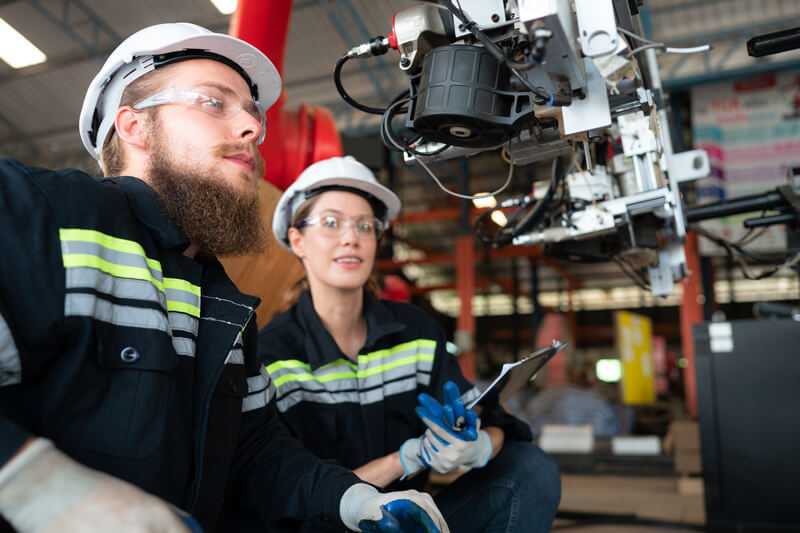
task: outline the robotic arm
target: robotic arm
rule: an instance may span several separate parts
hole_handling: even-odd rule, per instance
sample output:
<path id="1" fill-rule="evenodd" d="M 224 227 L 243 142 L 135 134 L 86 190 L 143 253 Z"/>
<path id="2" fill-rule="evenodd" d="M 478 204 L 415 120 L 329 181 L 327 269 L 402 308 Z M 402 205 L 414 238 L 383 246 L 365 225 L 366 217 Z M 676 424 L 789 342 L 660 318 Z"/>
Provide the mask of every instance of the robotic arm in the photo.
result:
<path id="1" fill-rule="evenodd" d="M 551 184 L 544 198 L 535 201 L 529 197 L 508 201 L 520 208 L 494 236 L 483 238 L 495 245 L 539 245 L 549 254 L 580 261 L 616 261 L 656 295 L 669 295 L 687 270 L 682 246 L 687 229 L 678 183 L 709 175 L 707 153 L 697 150 L 676 154 L 672 150 L 654 50 L 688 54 L 709 48 L 676 49 L 640 37 L 637 2 L 622 0 L 454 0 L 440 0 L 439 4 L 425 3 L 396 13 L 389 38 L 379 37 L 350 51 L 340 59 L 335 72 L 336 84 L 345 100 L 364 111 L 383 115 L 380 137 L 389 148 L 403 153 L 407 164 L 419 164 L 436 179 L 428 163 L 500 148 L 514 166 L 556 158 Z M 353 102 L 340 83 L 341 66 L 350 58 L 384 54 L 391 48 L 399 53 L 398 67 L 407 75 L 408 87 L 382 110 Z M 407 140 L 391 126 L 394 118 L 404 115 L 404 125 L 415 137 Z"/>

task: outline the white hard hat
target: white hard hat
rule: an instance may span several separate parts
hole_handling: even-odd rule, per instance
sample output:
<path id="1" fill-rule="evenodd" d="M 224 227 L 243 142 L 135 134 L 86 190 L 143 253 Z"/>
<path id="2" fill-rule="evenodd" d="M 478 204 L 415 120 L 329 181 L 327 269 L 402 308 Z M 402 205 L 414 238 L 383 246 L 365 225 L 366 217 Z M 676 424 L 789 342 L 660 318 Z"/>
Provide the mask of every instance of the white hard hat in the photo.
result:
<path id="1" fill-rule="evenodd" d="M 263 113 L 276 102 L 281 93 L 281 81 L 278 71 L 271 62 L 261 51 L 249 44 L 232 36 L 212 32 L 205 28 L 189 23 L 164 23 L 144 28 L 127 38 L 114 50 L 90 84 L 83 103 L 79 123 L 80 136 L 85 147 L 94 158 L 99 160 L 106 137 L 113 125 L 123 91 L 130 83 L 161 65 L 184 59 L 203 58 L 215 59 L 228 65 L 238 72 L 247 81 L 256 104 Z"/>
<path id="2" fill-rule="evenodd" d="M 348 190 L 376 200 L 386 208 L 380 219 L 387 225 L 397 216 L 401 206 L 399 198 L 389 189 L 379 183 L 370 169 L 351 156 L 334 157 L 317 162 L 306 168 L 286 190 L 279 200 L 273 216 L 272 229 L 277 241 L 287 250 L 292 251 L 288 239 L 288 229 L 297 210 L 313 193 L 321 190 Z"/>

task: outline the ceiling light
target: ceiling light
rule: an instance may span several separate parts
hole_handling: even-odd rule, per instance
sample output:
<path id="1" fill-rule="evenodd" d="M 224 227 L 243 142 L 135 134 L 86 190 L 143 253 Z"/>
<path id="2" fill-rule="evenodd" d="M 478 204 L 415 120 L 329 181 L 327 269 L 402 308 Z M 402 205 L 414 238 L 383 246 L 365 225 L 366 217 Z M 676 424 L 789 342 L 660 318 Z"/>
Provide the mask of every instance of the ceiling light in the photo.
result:
<path id="1" fill-rule="evenodd" d="M 223 14 L 228 15 L 232 14 L 237 8 L 238 0 L 210 0 L 213 5 Z"/>
<path id="2" fill-rule="evenodd" d="M 507 223 L 507 218 L 503 212 L 498 210 L 493 212 L 490 216 L 491 220 L 499 226 L 504 227 Z"/>
<path id="3" fill-rule="evenodd" d="M 476 208 L 491 208 L 496 206 L 496 201 L 495 197 L 485 192 L 476 194 L 472 201 Z"/>
<path id="4" fill-rule="evenodd" d="M 12 67 L 17 69 L 45 62 L 47 58 L 45 54 L 26 38 L 6 22 L 0 18 L 0 58 Z"/>

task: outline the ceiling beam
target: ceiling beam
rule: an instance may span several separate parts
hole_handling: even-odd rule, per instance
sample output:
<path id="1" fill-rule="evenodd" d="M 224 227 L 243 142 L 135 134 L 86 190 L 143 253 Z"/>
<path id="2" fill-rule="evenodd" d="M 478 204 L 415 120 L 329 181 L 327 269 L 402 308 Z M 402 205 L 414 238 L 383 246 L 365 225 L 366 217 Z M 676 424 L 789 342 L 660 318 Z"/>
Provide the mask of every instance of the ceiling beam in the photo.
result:
<path id="1" fill-rule="evenodd" d="M 61 0 L 60 13 L 55 13 L 54 10 L 57 6 L 53 3 L 45 3 L 38 0 L 26 0 L 26 2 L 45 18 L 52 23 L 83 48 L 89 55 L 101 61 L 105 60 L 105 50 L 100 48 L 100 42 L 101 34 L 105 34 L 114 44 L 122 42 L 122 37 L 93 10 L 81 0 Z M 70 22 L 71 16 L 76 10 L 90 22 L 89 35 L 81 34 Z"/>

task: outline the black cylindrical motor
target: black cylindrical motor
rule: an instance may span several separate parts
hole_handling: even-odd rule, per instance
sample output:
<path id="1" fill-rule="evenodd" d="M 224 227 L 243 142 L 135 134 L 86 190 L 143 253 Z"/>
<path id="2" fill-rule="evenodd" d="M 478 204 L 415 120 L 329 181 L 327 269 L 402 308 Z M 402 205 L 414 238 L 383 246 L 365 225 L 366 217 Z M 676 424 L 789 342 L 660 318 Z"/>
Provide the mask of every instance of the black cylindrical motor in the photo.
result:
<path id="1" fill-rule="evenodd" d="M 482 148 L 501 144 L 517 134 L 533 117 L 533 109 L 528 94 L 509 91 L 510 71 L 496 60 L 485 48 L 467 45 L 448 45 L 432 49 L 424 58 L 416 98 L 407 124 L 427 140 L 440 142 L 456 146 Z"/>

